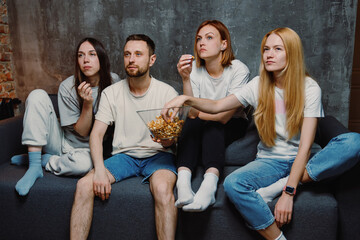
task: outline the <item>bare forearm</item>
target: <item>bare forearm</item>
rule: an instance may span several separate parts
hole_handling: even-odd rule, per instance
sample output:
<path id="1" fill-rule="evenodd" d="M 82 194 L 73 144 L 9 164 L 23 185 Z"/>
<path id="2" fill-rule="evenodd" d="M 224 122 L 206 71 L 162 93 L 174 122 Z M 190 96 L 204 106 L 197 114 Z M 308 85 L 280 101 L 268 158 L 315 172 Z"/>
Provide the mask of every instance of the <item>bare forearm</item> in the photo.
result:
<path id="1" fill-rule="evenodd" d="M 231 110 L 235 108 L 242 107 L 242 104 L 238 101 L 234 95 L 231 95 L 227 97 L 222 99 L 217 100 L 205 99 L 190 97 L 186 97 L 185 105 L 186 104 L 187 104 L 203 112 L 207 113 L 214 114 Z"/>
<path id="2" fill-rule="evenodd" d="M 193 96 L 193 93 L 191 84 L 190 79 L 184 79 L 183 77 L 183 94 L 189 96 Z"/>
<path id="3" fill-rule="evenodd" d="M 103 136 L 102 136 L 98 134 L 91 134 L 90 139 L 90 146 L 91 156 L 93 163 L 95 169 L 104 167 L 103 160 L 103 148 L 102 146 Z"/>
<path id="4" fill-rule="evenodd" d="M 75 124 L 74 127 L 75 131 L 81 135 L 82 136 L 89 136 L 93 122 L 93 113 L 92 104 L 88 104 L 84 103 L 83 106 L 80 116 L 78 120 Z"/>
<path id="5" fill-rule="evenodd" d="M 308 154 L 304 154 L 301 156 L 298 155 L 295 160 L 292 166 L 289 178 L 287 184 L 289 186 L 295 187 L 296 188 L 302 177 L 304 173 L 305 169 L 307 163 L 309 158 L 310 152 Z"/>
<path id="6" fill-rule="evenodd" d="M 300 142 L 297 155 L 293 164 L 288 182 L 288 185 L 293 184 L 290 186 L 292 186 L 296 187 L 298 183 L 301 179 L 304 173 L 306 165 L 309 159 L 311 151 L 311 148 L 314 141 L 317 124 L 317 119 L 315 118 L 304 118 L 302 127 L 301 134 Z"/>
<path id="7" fill-rule="evenodd" d="M 226 124 L 232 117 L 236 111 L 236 109 L 234 110 L 232 110 L 220 113 L 214 114 L 210 114 L 202 112 L 199 113 L 198 117 L 203 120 L 211 121 L 215 121 L 219 122 L 223 124 Z"/>

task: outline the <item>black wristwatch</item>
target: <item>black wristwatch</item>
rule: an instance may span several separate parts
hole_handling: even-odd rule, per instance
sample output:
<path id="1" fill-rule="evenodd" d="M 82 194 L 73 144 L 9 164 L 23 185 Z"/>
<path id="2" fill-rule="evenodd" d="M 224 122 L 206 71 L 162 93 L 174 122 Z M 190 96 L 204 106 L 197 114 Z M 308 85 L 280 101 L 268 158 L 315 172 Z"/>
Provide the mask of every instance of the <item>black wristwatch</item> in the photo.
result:
<path id="1" fill-rule="evenodd" d="M 292 196 L 294 196 L 296 193 L 296 188 L 290 186 L 286 186 L 283 188 L 283 192 L 284 192 Z"/>

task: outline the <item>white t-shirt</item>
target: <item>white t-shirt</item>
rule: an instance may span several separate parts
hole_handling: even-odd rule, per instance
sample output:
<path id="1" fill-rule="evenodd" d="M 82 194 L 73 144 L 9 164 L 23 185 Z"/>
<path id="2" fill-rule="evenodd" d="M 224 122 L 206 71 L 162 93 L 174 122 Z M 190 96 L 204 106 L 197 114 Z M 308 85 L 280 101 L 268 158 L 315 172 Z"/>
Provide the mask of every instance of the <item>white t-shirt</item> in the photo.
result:
<path id="1" fill-rule="evenodd" d="M 193 61 L 192 71 L 190 75 L 192 89 L 194 97 L 211 99 L 215 100 L 223 98 L 235 92 L 245 85 L 249 80 L 249 70 L 245 64 L 238 60 L 233 60 L 231 65 L 225 67 L 223 73 L 219 78 L 215 78 L 209 75 L 205 67 L 204 66 L 196 67 L 196 63 L 197 62 Z M 234 117 L 240 117 L 247 118 L 243 113 L 239 112 L 234 115 Z"/>
<path id="2" fill-rule="evenodd" d="M 64 131 L 64 138 L 72 147 L 77 148 L 89 148 L 89 137 L 84 137 L 78 134 L 73 128 L 73 124 L 75 124 L 79 118 L 81 113 L 80 109 L 80 105 L 78 99 L 75 86 L 75 79 L 73 75 L 61 82 L 58 91 L 58 105 L 59 109 L 60 121 L 62 127 Z M 96 102 L 98 95 L 98 87 L 92 87 L 93 107 L 94 115 L 97 110 Z M 112 83 L 120 81 L 120 79 L 118 75 L 114 73 L 111 73 Z"/>
<path id="3" fill-rule="evenodd" d="M 114 139 L 112 144 L 113 150 L 111 154 L 124 153 L 136 158 L 144 158 L 152 156 L 161 151 L 171 152 L 171 149 L 165 149 L 158 143 L 156 143 L 151 139 L 149 131 L 145 124 L 136 112 L 138 110 L 145 110 L 149 109 L 162 108 L 164 104 L 178 95 L 174 88 L 165 83 L 152 78 L 151 83 L 146 93 L 142 96 L 134 96 L 130 91 L 128 81 L 125 79 L 117 83 L 110 86 L 103 91 L 101 97 L 98 111 L 95 117 L 95 119 L 103 122 L 108 125 L 115 123 Z"/>
<path id="4" fill-rule="evenodd" d="M 276 133 L 275 146 L 268 148 L 261 140 L 258 146 L 257 158 L 271 158 L 288 159 L 295 158 L 297 154 L 300 141 L 300 133 L 287 141 L 288 135 L 286 128 L 286 118 L 285 105 L 283 93 L 283 89 L 275 87 L 275 112 L 276 110 L 275 123 Z M 314 117 L 318 118 L 324 116 L 324 113 L 321 101 L 321 90 L 318 84 L 311 77 L 306 77 L 305 82 L 305 96 L 304 117 Z M 245 107 L 251 104 L 256 110 L 258 103 L 258 98 L 259 90 L 258 92 L 260 78 L 257 76 L 241 89 L 234 94 Z M 318 149 L 318 147 L 314 145 L 314 149 Z"/>

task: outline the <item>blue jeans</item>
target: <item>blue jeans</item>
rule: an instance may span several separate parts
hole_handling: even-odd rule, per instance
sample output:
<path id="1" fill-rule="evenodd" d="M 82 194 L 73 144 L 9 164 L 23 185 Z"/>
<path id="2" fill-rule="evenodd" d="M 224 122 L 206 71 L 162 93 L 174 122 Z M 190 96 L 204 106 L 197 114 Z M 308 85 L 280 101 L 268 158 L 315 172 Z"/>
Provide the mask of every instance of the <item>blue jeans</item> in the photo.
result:
<path id="1" fill-rule="evenodd" d="M 126 154 L 120 153 L 113 156 L 104 161 L 104 165 L 110 172 L 114 176 L 116 183 L 124 179 L 136 176 L 144 176 L 143 183 L 147 183 L 149 178 L 154 172 L 158 170 L 165 169 L 171 171 L 176 175 L 175 158 L 172 153 L 163 152 L 159 152 L 153 156 L 146 158 L 135 158 L 130 156 Z"/>
<path id="2" fill-rule="evenodd" d="M 292 165 L 295 159 L 283 160 L 285 159 L 261 159 L 257 158 L 255 161 L 251 162 L 235 171 L 225 178 L 224 184 L 224 188 L 227 195 L 244 218 L 251 229 L 258 230 L 264 229 L 271 225 L 275 219 L 270 209 L 256 190 L 260 188 L 265 187 L 288 175 L 289 175 Z M 312 157 L 309 161 L 306 167 L 310 177 L 315 181 L 318 181 L 340 175 L 357 164 L 360 159 L 360 134 L 356 133 L 345 133 L 333 138 L 326 146 L 326 147 Z"/>

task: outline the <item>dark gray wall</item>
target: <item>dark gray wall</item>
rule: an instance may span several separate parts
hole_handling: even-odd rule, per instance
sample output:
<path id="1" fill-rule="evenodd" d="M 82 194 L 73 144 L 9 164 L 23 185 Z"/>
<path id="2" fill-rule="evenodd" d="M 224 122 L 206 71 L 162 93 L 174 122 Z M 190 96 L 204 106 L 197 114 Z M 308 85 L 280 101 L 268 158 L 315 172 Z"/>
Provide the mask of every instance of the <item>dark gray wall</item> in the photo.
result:
<path id="1" fill-rule="evenodd" d="M 181 81 L 176 70 L 176 64 L 181 54 L 192 53 L 195 32 L 199 24 L 205 19 L 217 19 L 223 21 L 230 31 L 236 57 L 248 65 L 252 77 L 257 76 L 260 57 L 260 44 L 263 36 L 271 29 L 286 26 L 295 30 L 302 37 L 309 72 L 321 85 L 323 92 L 323 102 L 326 113 L 334 115 L 346 126 L 348 121 L 350 82 L 352 65 L 357 0 L 227 0 L 210 0 L 206 1 L 190 0 L 173 1 L 165 0 L 123 0 L 62 0 L 8 0 L 9 21 L 14 55 L 15 75 L 18 95 L 23 101 L 32 89 L 41 88 L 56 94 L 59 83 L 73 72 L 74 64 L 74 50 L 79 40 L 86 36 L 93 36 L 102 41 L 109 52 L 113 71 L 124 77 L 122 50 L 125 38 L 132 33 L 144 33 L 153 38 L 157 46 L 157 61 L 151 72 L 158 79 L 168 82 L 181 92 Z"/>

